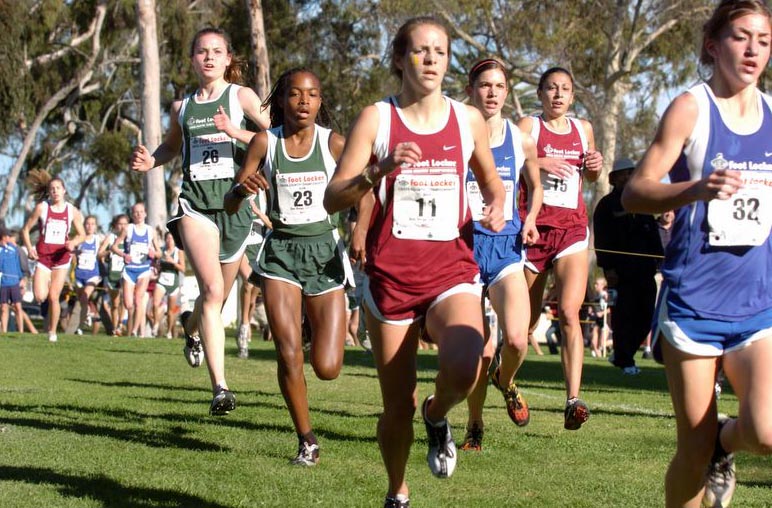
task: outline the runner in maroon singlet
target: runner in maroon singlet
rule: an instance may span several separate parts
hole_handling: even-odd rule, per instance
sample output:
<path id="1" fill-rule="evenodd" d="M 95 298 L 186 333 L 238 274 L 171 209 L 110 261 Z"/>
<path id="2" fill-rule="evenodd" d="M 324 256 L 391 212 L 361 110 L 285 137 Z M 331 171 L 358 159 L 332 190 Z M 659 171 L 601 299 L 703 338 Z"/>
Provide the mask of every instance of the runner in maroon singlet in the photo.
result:
<path id="1" fill-rule="evenodd" d="M 536 221 L 540 236 L 537 242 L 526 248 L 526 277 L 531 297 L 531 330 L 535 329 L 540 317 L 543 295 L 549 270 L 553 270 L 557 287 L 560 325 L 563 339 L 561 356 L 565 379 L 567 399 L 564 412 L 564 428 L 575 431 L 589 418 L 590 412 L 586 404 L 579 398 L 584 350 L 579 313 L 585 295 L 588 273 L 588 257 L 587 252 L 589 235 L 587 214 L 582 195 L 583 178 L 593 182 L 599 177 L 603 161 L 602 156 L 595 148 L 593 129 L 589 122 L 566 116 L 573 101 L 573 78 L 568 70 L 556 66 L 542 74 L 538 87 L 543 113 L 539 116 L 525 117 L 517 123 L 523 133 L 531 135 L 536 142 L 542 184 L 544 191 L 543 204 Z M 526 194 L 521 191 L 521 216 L 526 209 L 522 197 Z"/>
<path id="2" fill-rule="evenodd" d="M 36 301 L 41 302 L 47 299 L 49 303 L 47 321 L 49 342 L 57 342 L 57 327 L 61 313 L 60 296 L 69 271 L 73 251 L 85 238 L 83 218 L 79 210 L 73 205 L 65 201 L 66 190 L 63 181 L 59 178 L 50 179 L 47 173 L 41 173 L 42 177 L 38 183 L 37 194 L 47 195 L 47 199 L 40 201 L 35 208 L 22 229 L 22 237 L 31 259 L 38 261 L 33 278 L 33 291 Z M 30 232 L 36 223 L 39 229 L 39 238 L 34 247 L 30 240 Z M 70 237 L 71 226 L 75 229 L 75 236 Z"/>
<path id="3" fill-rule="evenodd" d="M 392 44 L 392 70 L 402 82 L 400 93 L 365 108 L 353 126 L 334 176 L 326 191 L 325 204 L 329 212 L 350 208 L 364 196 L 375 202 L 367 238 L 366 266 L 369 282 L 365 289 L 365 309 L 385 408 L 378 424 L 378 438 L 389 481 L 385 506 L 397 507 L 409 506 L 405 469 L 413 437 L 412 420 L 416 407 L 416 351 L 422 327 L 438 345 L 439 369 L 434 393 L 424 400 L 421 411 L 429 439 L 428 464 L 435 477 L 450 477 L 456 465 L 456 451 L 446 416 L 449 410 L 468 396 L 480 370 L 483 342 L 479 276 L 472 249 L 472 223 L 464 183 L 468 169 L 473 169 L 486 203 L 481 224 L 497 232 L 504 226 L 503 208 L 505 193 L 489 148 L 486 124 L 477 109 L 443 97 L 441 84 L 449 62 L 450 43 L 447 30 L 434 17 L 412 18 L 399 29 Z M 360 207 L 362 222 L 371 216 Z"/>

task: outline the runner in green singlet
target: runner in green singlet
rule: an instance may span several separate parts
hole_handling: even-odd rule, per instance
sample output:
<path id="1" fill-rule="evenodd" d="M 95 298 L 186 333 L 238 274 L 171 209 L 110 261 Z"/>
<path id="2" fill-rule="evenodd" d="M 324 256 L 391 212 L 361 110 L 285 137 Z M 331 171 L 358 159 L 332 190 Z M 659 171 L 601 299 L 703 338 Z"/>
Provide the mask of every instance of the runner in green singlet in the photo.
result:
<path id="1" fill-rule="evenodd" d="M 223 196 L 232 185 L 233 177 L 240 167 L 244 144 L 249 142 L 255 133 L 245 129 L 245 116 L 262 128 L 267 128 L 268 122 L 261 101 L 252 89 L 232 84 L 240 80 L 240 62 L 233 54 L 229 38 L 221 29 L 207 28 L 198 32 L 192 42 L 190 54 L 192 66 L 198 78 L 199 86 L 193 94 L 172 104 L 170 129 L 164 141 L 152 154 L 142 145 L 135 148 L 130 167 L 137 171 L 145 171 L 168 162 L 181 153 L 183 157 L 183 183 L 179 201 L 180 214 L 170 221 L 169 227 L 179 240 L 178 245 L 185 250 L 201 291 L 192 313 L 183 322 L 186 338 L 185 355 L 191 366 L 199 366 L 202 358 L 201 343 L 195 333 L 200 333 L 214 395 L 210 408 L 210 414 L 224 415 L 235 408 L 235 396 L 228 388 L 224 371 L 224 348 L 225 336 L 221 313 L 223 303 L 234 283 L 252 221 L 248 210 L 230 216 L 223 211 Z"/>

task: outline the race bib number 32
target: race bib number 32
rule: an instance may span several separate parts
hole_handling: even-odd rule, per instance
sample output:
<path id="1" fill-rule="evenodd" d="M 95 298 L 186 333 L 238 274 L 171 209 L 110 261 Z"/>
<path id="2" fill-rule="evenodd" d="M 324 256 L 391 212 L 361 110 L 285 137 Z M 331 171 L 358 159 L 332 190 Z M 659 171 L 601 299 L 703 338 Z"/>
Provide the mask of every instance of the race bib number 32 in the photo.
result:
<path id="1" fill-rule="evenodd" d="M 772 172 L 759 173 L 751 171 L 742 171 L 742 178 L 745 186 L 727 200 L 712 199 L 708 205 L 709 244 L 713 246 L 755 246 L 762 245 L 769 236 L 772 225 Z"/>

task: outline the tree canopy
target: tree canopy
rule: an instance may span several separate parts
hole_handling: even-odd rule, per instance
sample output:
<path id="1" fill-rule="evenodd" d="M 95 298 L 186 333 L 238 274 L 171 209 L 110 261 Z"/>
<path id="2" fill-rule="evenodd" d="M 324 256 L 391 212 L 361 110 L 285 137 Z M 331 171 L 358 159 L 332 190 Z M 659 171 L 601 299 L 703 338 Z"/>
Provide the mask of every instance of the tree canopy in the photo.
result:
<path id="1" fill-rule="evenodd" d="M 474 0 L 430 1 L 419 4 L 406 0 L 262 0 L 262 7 L 272 79 L 292 66 L 305 66 L 319 74 L 325 101 L 336 120 L 335 128 L 344 134 L 362 107 L 397 89 L 398 83 L 389 75 L 388 48 L 390 34 L 410 15 L 432 14 L 446 22 L 453 38 L 453 57 L 445 88 L 447 94 L 463 101 L 466 70 L 478 57 L 495 56 L 507 63 L 513 94 L 505 114 L 513 118 L 539 111 L 534 89 L 540 73 L 554 64 L 571 69 L 577 82 L 577 114 L 587 118 L 595 125 L 596 139 L 609 167 L 616 154 L 638 158 L 652 135 L 662 93 L 698 80 L 697 57 L 701 27 L 714 4 L 708 0 Z M 23 0 L 0 3 L 0 102 L 6 113 L 0 120 L 0 143 L 13 168 L 0 168 L 9 183 L 0 214 L 21 213 L 30 204 L 21 182 L 31 169 L 46 169 L 65 178 L 71 197 L 83 208 L 117 211 L 142 196 L 142 176 L 129 173 L 126 162 L 142 128 L 140 100 L 140 58 L 135 0 Z M 249 6 L 246 0 L 157 0 L 158 39 L 161 67 L 161 112 L 168 112 L 171 102 L 194 90 L 196 83 L 190 67 L 189 46 L 194 32 L 205 26 L 221 26 L 231 35 L 236 53 L 246 57 L 250 51 Z M 179 164 L 167 168 L 166 184 L 170 186 L 179 175 Z M 608 184 L 600 183 L 597 193 L 604 194 Z"/>

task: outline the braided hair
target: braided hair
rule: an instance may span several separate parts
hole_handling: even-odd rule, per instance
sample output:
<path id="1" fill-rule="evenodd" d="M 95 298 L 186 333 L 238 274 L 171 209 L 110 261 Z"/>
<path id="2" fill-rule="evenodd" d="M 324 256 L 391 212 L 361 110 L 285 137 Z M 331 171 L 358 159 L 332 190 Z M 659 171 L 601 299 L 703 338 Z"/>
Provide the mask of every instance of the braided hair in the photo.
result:
<path id="1" fill-rule="evenodd" d="M 284 72 L 277 80 L 263 103 L 261 110 L 270 109 L 270 115 L 271 127 L 278 127 L 284 123 L 284 104 L 290 81 L 293 76 L 300 73 L 307 73 L 313 76 L 320 83 L 318 76 L 312 71 L 305 67 L 294 67 Z M 325 105 L 324 97 L 320 89 L 321 105 L 315 123 L 324 127 L 332 127 L 333 119 Z"/>

